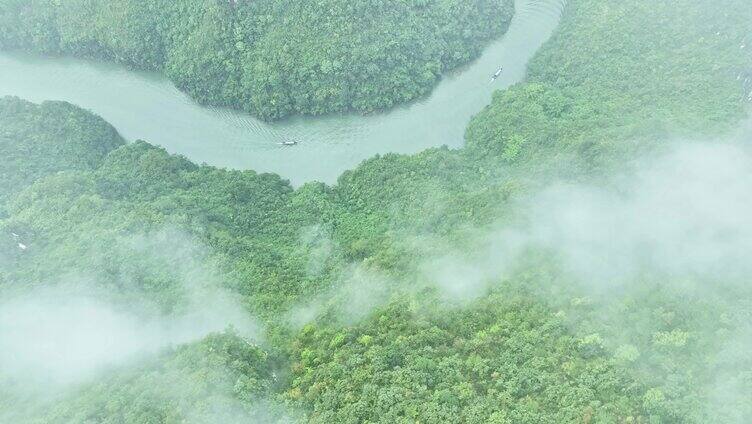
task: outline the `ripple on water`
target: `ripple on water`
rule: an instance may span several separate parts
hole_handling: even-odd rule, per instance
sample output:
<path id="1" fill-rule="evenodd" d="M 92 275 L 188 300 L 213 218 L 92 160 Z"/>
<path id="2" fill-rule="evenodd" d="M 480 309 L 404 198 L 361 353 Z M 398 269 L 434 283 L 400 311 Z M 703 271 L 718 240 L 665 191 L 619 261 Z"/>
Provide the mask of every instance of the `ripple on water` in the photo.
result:
<path id="1" fill-rule="evenodd" d="M 526 3 L 521 10 L 518 11 L 520 18 L 525 21 L 535 21 L 539 19 L 552 19 L 558 21 L 561 17 L 568 1 L 564 0 L 559 0 L 557 1 L 531 1 Z"/>

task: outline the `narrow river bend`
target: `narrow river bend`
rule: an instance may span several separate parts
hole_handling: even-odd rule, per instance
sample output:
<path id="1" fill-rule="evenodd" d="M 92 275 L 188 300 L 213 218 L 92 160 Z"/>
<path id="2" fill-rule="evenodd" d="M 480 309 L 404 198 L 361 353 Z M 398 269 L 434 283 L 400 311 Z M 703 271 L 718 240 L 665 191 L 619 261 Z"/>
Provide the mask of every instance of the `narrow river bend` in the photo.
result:
<path id="1" fill-rule="evenodd" d="M 199 106 L 160 75 L 129 71 L 117 66 L 74 59 L 48 58 L 5 53 L 0 53 L 0 95 L 13 95 L 33 101 L 65 100 L 97 113 L 112 124 L 128 140 L 143 139 L 194 161 L 216 166 L 276 173 L 298 185 L 312 179 L 332 183 L 345 170 L 353 168 L 361 161 L 378 153 L 413 153 L 435 146 L 461 147 L 465 129 L 471 117 L 490 102 L 492 92 L 521 81 L 524 77 L 527 63 L 558 25 L 566 0 L 517 0 L 517 10 L 507 34 L 490 45 L 477 60 L 445 77 L 429 97 L 384 113 L 366 116 L 351 114 L 316 117 L 300 117 L 273 123 L 266 123 L 240 112 Z M 490 76 L 500 66 L 505 67 L 502 76 L 491 85 Z M 302 140 L 297 146 L 280 146 L 279 142 L 292 138 Z"/>

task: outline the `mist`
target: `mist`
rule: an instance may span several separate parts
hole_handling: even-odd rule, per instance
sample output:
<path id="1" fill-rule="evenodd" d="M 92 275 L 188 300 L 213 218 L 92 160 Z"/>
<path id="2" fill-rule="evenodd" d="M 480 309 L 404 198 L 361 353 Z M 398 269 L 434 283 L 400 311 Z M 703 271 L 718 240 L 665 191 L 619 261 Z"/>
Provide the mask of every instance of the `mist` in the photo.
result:
<path id="1" fill-rule="evenodd" d="M 585 183 L 555 182 L 516 200 L 514 216 L 492 226 L 490 230 L 475 229 L 471 249 L 453 250 L 425 261 L 420 267 L 425 280 L 440 293 L 448 305 L 465 306 L 494 290 L 503 294 L 507 283 L 531 285 L 527 289 L 561 312 L 568 326 L 587 343 L 594 341 L 611 352 L 617 362 L 629 351 L 629 366 L 647 375 L 661 376 L 668 364 L 661 363 L 660 357 L 675 355 L 675 363 L 699 373 L 694 382 L 704 419 L 737 424 L 748 422 L 752 409 L 752 380 L 747 372 L 752 339 L 750 328 L 749 276 L 752 271 L 752 152 L 747 125 L 737 137 L 721 141 L 668 143 L 625 164 L 609 178 Z M 669 402 L 661 390 L 676 383 L 653 376 L 650 395 L 658 394 L 662 402 Z M 667 307 L 666 318 L 647 318 Z M 636 340 L 642 340 L 642 353 L 633 346 Z"/>
<path id="2" fill-rule="evenodd" d="M 153 362 L 160 354 L 185 344 L 201 340 L 208 335 L 230 329 L 250 343 L 262 343 L 263 327 L 248 311 L 237 296 L 224 288 L 225 277 L 212 265 L 209 249 L 187 234 L 171 228 L 122 236 L 108 242 L 110 249 L 99 254 L 119 259 L 117 281 L 109 281 L 100 270 L 82 266 L 50 281 L 13 281 L 13 289 L 5 288 L 0 307 L 0 375 L 4 395 L 19 400 L 0 409 L 2 419 L 25 420 L 32 411 L 57 400 L 63 393 L 73 393 L 91 383 L 123 370 L 134 369 Z M 231 395 L 231 387 L 217 387 L 206 411 L 183 410 L 189 422 L 206 422 L 207 417 L 216 415 L 216 422 L 226 422 L 231 418 L 238 422 L 249 413 Z M 155 389 L 168 402 L 180 403 L 185 394 L 175 381 L 157 381 Z M 145 276 L 170 285 L 166 292 L 143 293 L 150 288 L 143 285 Z M 259 406 L 253 414 L 262 418 L 266 412 Z M 167 379 L 189 379 L 189 376 L 173 375 Z M 191 415 L 201 415 L 201 419 L 191 419 Z"/>
<path id="3" fill-rule="evenodd" d="M 748 194 L 752 183 L 752 149 L 743 142 L 677 143 L 661 149 L 662 154 L 633 161 L 613 177 L 592 183 L 555 182 L 517 201 L 512 207 L 519 211 L 513 219 L 495 225 L 486 233 L 478 232 L 477 248 L 472 253 L 453 251 L 428 260 L 422 266 L 424 274 L 448 299 L 471 300 L 485 294 L 490 287 L 513 274 L 523 259 L 533 254 L 555 261 L 562 272 L 592 291 L 610 290 L 628 284 L 646 273 L 672 279 L 713 279 L 723 283 L 743 281 L 752 269 L 752 197 Z"/>
<path id="4" fill-rule="evenodd" d="M 394 291 L 422 296 L 427 287 L 440 295 L 445 307 L 465 308 L 493 291 L 501 293 L 519 284 L 529 285 L 528 291 L 553 308 L 583 343 L 594 343 L 606 350 L 616 366 L 660 376 L 663 371 L 659 357 L 675 355 L 681 365 L 707 373 L 696 381 L 704 419 L 740 424 L 752 413 L 752 378 L 738 370 L 747 368 L 752 336 L 749 325 L 748 279 L 752 270 L 752 148 L 745 133 L 727 140 L 668 142 L 627 162 L 607 178 L 583 182 L 543 181 L 507 206 L 514 212 L 485 228 L 469 228 L 460 249 L 433 243 L 429 234 L 420 242 L 404 237 L 418 257 L 429 257 L 418 263 L 419 275 L 416 280 L 399 281 L 354 265 L 333 290 L 293 310 L 291 322 L 300 325 L 315 320 L 328 311 L 335 311 L 340 324 L 353 325 L 396 297 Z M 655 376 L 645 396 L 670 401 L 661 390 L 673 383 Z M 671 311 L 665 319 L 648 319 L 656 306 L 651 299 Z M 701 312 L 720 318 L 705 323 Z M 631 323 L 638 316 L 645 318 Z"/>
<path id="5" fill-rule="evenodd" d="M 351 265 L 328 291 L 293 308 L 286 320 L 296 329 L 336 309 L 335 318 L 344 324 L 354 324 L 390 300 L 395 290 L 418 292 L 425 288 L 434 288 L 449 305 L 466 306 L 515 276 L 539 265 L 555 266 L 558 281 L 577 287 L 584 296 L 614 296 L 646 278 L 677 288 L 690 289 L 698 296 L 745 284 L 752 269 L 752 202 L 752 147 L 746 141 L 747 125 L 736 135 L 725 140 L 664 142 L 662 146 L 635 157 L 599 181 L 577 182 L 558 180 L 537 181 L 535 189 L 521 195 L 504 207 L 514 212 L 488 227 L 466 229 L 462 248 L 458 249 L 428 234 L 416 237 L 405 235 L 402 246 L 421 258 L 417 280 L 401 281 L 361 265 Z M 315 259 L 315 263 L 323 262 L 334 249 L 327 238 L 325 254 Z M 321 265 L 313 264 L 308 267 L 317 270 Z"/>
<path id="6" fill-rule="evenodd" d="M 293 329 L 299 329 L 307 324 L 322 318 L 327 318 L 340 325 L 352 325 L 367 317 L 376 308 L 388 302 L 391 298 L 391 294 L 395 286 L 395 280 L 382 273 L 362 265 L 352 264 L 341 273 L 330 289 L 290 309 L 284 317 L 284 321 Z"/>
<path id="7" fill-rule="evenodd" d="M 163 317 L 148 316 L 135 308 L 114 304 L 87 294 L 71 294 L 64 290 L 52 288 L 38 290 L 0 303 L 0 375 L 37 384 L 43 388 L 83 382 L 94 377 L 101 371 L 158 352 L 168 347 L 197 340 L 210 333 L 224 330 L 229 326 L 242 329 L 245 334 L 257 334 L 257 324 L 233 310 L 233 304 L 219 296 L 206 302 L 189 314 Z"/>

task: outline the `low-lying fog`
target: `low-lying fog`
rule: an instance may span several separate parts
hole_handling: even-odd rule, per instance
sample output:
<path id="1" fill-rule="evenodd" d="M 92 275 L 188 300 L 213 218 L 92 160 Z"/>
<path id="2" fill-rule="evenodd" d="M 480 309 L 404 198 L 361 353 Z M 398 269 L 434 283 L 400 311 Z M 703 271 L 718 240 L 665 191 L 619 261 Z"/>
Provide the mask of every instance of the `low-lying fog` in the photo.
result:
<path id="1" fill-rule="evenodd" d="M 60 385 L 80 383 L 93 378 L 99 372 L 160 351 L 167 347 L 198 340 L 210 333 L 224 330 L 231 326 L 242 335 L 251 339 L 261 337 L 258 322 L 242 306 L 240 300 L 221 287 L 219 274 L 205 262 L 205 248 L 188 236 L 173 230 L 164 230 L 159 232 L 124 237 L 114 242 L 114 252 L 133 258 L 148 257 L 149 264 L 166 270 L 179 295 L 181 307 L 169 314 L 160 313 L 148 295 L 134 304 L 131 297 L 122 298 L 115 295 L 111 284 L 101 284 L 95 270 L 78 271 L 55 282 L 38 286 L 30 291 L 8 294 L 0 303 L 0 376 L 25 381 L 24 388 L 54 390 Z M 125 273 L 121 280 L 132 278 Z"/>

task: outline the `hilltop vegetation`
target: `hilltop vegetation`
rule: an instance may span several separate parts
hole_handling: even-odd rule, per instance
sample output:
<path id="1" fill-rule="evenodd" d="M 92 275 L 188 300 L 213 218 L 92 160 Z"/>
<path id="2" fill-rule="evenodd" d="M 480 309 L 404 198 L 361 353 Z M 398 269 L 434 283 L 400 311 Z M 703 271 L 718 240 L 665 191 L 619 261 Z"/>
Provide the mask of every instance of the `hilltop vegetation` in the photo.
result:
<path id="1" fill-rule="evenodd" d="M 100 165 L 109 152 L 125 143 L 113 128 L 102 119 L 83 110 L 59 102 L 47 102 L 41 105 L 36 105 L 13 98 L 6 98 L 0 104 L 0 155 L 3 159 L 0 163 L 0 211 L 7 197 L 18 192 L 42 177 L 66 170 L 93 170 Z"/>
<path id="2" fill-rule="evenodd" d="M 166 422 L 188 420 L 198 398 L 212 397 L 201 378 L 221 382 L 221 398 L 251 409 L 258 398 L 270 398 L 314 422 L 640 423 L 742 422 L 752 411 L 752 364 L 734 340 L 748 331 L 750 289 L 720 272 L 712 277 L 648 271 L 638 276 L 627 275 L 602 296 L 586 282 L 565 273 L 549 252 L 528 252 L 511 274 L 490 277 L 489 288 L 458 304 L 446 301 L 438 277 L 460 285 L 472 277 L 472 267 L 445 276 L 428 273 L 442 270 L 441 254 L 458 250 L 469 264 L 485 244 L 476 235 L 527 217 L 519 202 L 552 180 L 601 182 L 624 163 L 661 153 L 666 138 L 698 138 L 730 131 L 748 112 L 747 95 L 737 73 L 752 68 L 752 55 L 740 47 L 749 36 L 752 13 L 745 0 L 689 1 L 661 4 L 646 0 L 571 0 L 560 29 L 531 64 L 527 81 L 501 93 L 471 122 L 464 150 L 433 149 L 411 156 L 391 154 L 372 158 L 342 175 L 334 187 L 312 182 L 295 190 L 279 176 L 202 167 L 142 141 L 118 147 L 112 131 L 90 116 L 88 124 L 46 141 L 94 146 L 96 164 L 35 170 L 37 181 L 18 193 L 13 185 L 0 194 L 10 198 L 0 231 L 20 233 L 31 247 L 21 254 L 11 245 L 1 247 L 9 264 L 0 271 L 0 291 L 9 292 L 28 281 L 57 285 L 55 276 L 70 272 L 91 276 L 118 300 L 148 299 L 162 315 L 171 315 L 186 307 L 185 281 L 197 274 L 180 269 L 170 249 L 138 247 L 123 241 L 135 233 L 149 238 L 169 227 L 204 245 L 207 255 L 189 255 L 198 267 L 216 270 L 220 286 L 242 297 L 245 307 L 267 324 L 268 346 L 249 346 L 230 333 L 178 350 L 179 361 L 168 355 L 155 360 L 159 366 L 129 369 L 116 378 L 86 386 L 52 409 L 53 422 L 80 416 L 98 420 L 103 403 L 111 421 L 140 418 Z M 187 407 L 144 401 L 139 393 L 150 387 L 161 400 L 160 384 L 170 385 L 175 368 L 195 376 Z M 35 134 L 39 107 L 7 97 L 1 107 L 14 107 L 15 134 Z M 60 103 L 46 122 L 79 113 L 76 107 Z M 33 169 L 38 157 L 22 157 L 2 166 Z M 276 365 L 281 370 L 277 382 L 271 374 Z"/>
<path id="3" fill-rule="evenodd" d="M 748 9 L 739 1 L 728 1 L 714 8 L 704 2 L 684 1 L 657 4 L 638 1 L 616 3 L 577 1 L 570 4 L 561 27 L 530 63 L 527 82 L 497 95 L 492 104 L 474 118 L 468 129 L 467 139 L 472 148 L 489 151 L 518 162 L 527 159 L 539 160 L 543 149 L 556 156 L 572 153 L 589 160 L 606 159 L 605 155 L 622 156 L 634 141 L 658 136 L 691 137 L 716 134 L 744 118 L 750 94 L 738 76 L 752 70 L 752 60 L 748 47 L 752 38 Z M 575 31 L 578 37 L 567 37 Z"/>
<path id="4" fill-rule="evenodd" d="M 445 72 L 475 58 L 487 42 L 505 32 L 513 12 L 513 2 L 505 0 L 393 1 L 376 0 L 366 1 L 328 0 L 322 2 L 261 0 L 219 1 L 192 0 L 188 1 L 67 1 L 63 2 L 2 0 L 0 4 L 0 49 L 20 49 L 50 54 L 66 54 L 115 61 L 134 68 L 160 71 L 199 102 L 241 109 L 266 119 L 276 119 L 292 114 L 319 114 L 352 110 L 363 112 L 385 109 L 427 94 Z"/>

